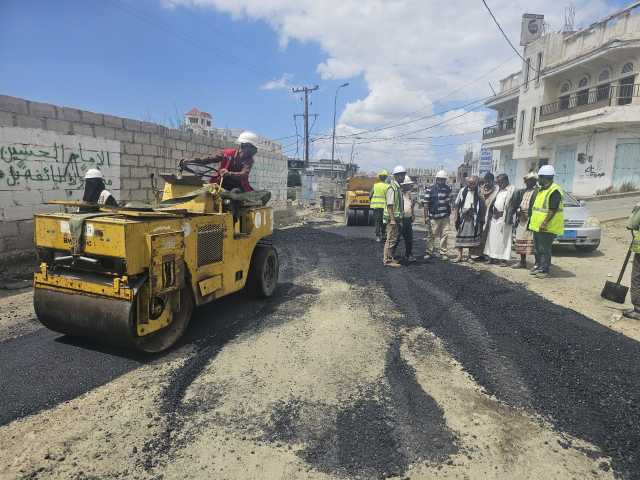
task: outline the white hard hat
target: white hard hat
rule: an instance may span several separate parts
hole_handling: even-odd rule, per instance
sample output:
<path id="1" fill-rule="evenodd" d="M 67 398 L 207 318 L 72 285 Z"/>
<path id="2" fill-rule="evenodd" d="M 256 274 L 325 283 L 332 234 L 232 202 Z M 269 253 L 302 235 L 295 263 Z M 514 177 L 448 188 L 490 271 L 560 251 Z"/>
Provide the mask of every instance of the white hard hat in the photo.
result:
<path id="1" fill-rule="evenodd" d="M 259 141 L 259 137 L 254 133 L 249 131 L 243 131 L 239 136 L 236 141 L 237 144 L 250 144 L 257 148 L 258 146 Z"/>
<path id="2" fill-rule="evenodd" d="M 410 185 L 414 184 L 414 183 L 410 176 L 407 175 L 402 183 L 402 185 Z"/>
<path id="3" fill-rule="evenodd" d="M 400 165 L 398 165 L 393 169 L 392 173 L 393 175 L 397 174 L 406 173 L 407 171 L 404 166 Z"/>
<path id="4" fill-rule="evenodd" d="M 436 179 L 440 178 L 447 179 L 448 177 L 447 173 L 445 170 L 441 170 L 437 172 L 435 176 Z"/>
<path id="5" fill-rule="evenodd" d="M 103 176 L 102 172 L 98 169 L 93 168 L 86 171 L 84 178 L 87 179 L 99 178 L 103 178 Z"/>
<path id="6" fill-rule="evenodd" d="M 539 169 L 538 174 L 540 176 L 554 176 L 555 174 L 555 170 L 553 166 L 551 165 L 544 165 Z"/>

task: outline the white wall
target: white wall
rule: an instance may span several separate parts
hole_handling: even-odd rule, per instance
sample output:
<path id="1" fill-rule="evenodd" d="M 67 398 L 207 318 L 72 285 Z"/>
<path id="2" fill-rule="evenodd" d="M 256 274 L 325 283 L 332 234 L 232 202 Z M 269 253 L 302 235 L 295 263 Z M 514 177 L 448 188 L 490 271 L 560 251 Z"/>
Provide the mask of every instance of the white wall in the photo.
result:
<path id="1" fill-rule="evenodd" d="M 31 219 L 36 210 L 41 210 L 41 204 L 50 200 L 81 200 L 84 186 L 84 173 L 91 168 L 98 168 L 103 172 L 108 189 L 113 191 L 117 197 L 120 187 L 120 141 L 79 135 L 66 135 L 52 131 L 14 127 L 0 127 L 0 220 L 7 221 Z"/>
<path id="2" fill-rule="evenodd" d="M 605 189 L 612 185 L 616 146 L 619 139 L 640 138 L 640 129 L 634 132 L 627 130 L 616 130 L 588 135 L 568 135 L 549 143 L 548 150 L 551 165 L 555 162 L 556 146 L 577 144 L 577 154 L 584 153 L 584 163 L 579 162 L 576 157 L 574 180 L 572 190 L 577 195 L 584 196 L 593 195 L 599 190 Z"/>

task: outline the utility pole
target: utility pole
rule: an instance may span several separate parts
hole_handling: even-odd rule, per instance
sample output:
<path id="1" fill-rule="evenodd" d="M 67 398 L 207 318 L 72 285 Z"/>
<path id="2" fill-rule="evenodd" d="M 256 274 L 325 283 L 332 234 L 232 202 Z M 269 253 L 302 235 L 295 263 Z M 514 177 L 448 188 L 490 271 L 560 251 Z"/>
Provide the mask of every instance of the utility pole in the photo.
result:
<path id="1" fill-rule="evenodd" d="M 331 178 L 334 179 L 334 165 L 335 143 L 336 117 L 337 103 L 337 98 L 339 89 L 349 86 L 348 82 L 337 87 L 335 93 L 334 100 L 333 123 L 332 143 L 331 158 Z"/>
<path id="2" fill-rule="evenodd" d="M 308 109 L 309 103 L 309 94 L 314 91 L 318 90 L 319 86 L 317 85 L 313 87 L 308 87 L 292 88 L 292 92 L 297 93 L 304 93 L 304 102 L 305 106 L 304 111 L 304 142 L 305 140 L 304 158 L 305 168 L 309 167 L 308 166 L 309 158 L 309 113 Z"/>

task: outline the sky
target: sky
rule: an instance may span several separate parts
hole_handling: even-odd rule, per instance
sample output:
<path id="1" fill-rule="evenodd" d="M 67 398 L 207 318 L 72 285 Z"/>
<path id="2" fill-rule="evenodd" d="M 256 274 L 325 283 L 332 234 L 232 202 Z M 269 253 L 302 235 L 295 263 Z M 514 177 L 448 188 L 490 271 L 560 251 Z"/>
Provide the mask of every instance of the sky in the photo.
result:
<path id="1" fill-rule="evenodd" d="M 292 92 L 291 87 L 319 85 L 311 97 L 312 158 L 330 158 L 335 94 L 338 90 L 336 114 L 336 157 L 348 162 L 353 157 L 365 172 L 400 164 L 410 167 L 456 167 L 467 147 L 479 148 L 482 127 L 492 124 L 495 116 L 477 101 L 491 94 L 489 82 L 496 88 L 500 79 L 520 69 L 521 61 L 505 41 L 480 0 L 94 0 L 0 0 L 0 94 L 175 126 L 192 106 L 211 113 L 216 127 L 248 129 L 283 143 L 285 153 L 295 158 L 302 155 L 302 126 L 301 114 L 304 107 L 300 95 Z M 564 5 L 552 0 L 486 0 L 498 20 L 517 47 L 522 13 L 542 13 L 553 31 L 563 26 Z M 586 26 L 630 3 L 616 0 L 573 0 L 577 26 Z"/>

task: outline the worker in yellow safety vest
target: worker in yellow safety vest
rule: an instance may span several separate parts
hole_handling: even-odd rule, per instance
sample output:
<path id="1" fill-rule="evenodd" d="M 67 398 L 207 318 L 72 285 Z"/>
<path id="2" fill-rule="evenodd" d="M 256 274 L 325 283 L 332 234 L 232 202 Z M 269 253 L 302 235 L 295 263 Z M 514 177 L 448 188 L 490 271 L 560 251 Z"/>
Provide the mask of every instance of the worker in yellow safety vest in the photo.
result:
<path id="1" fill-rule="evenodd" d="M 563 201 L 564 193 L 559 185 L 554 182 L 555 170 L 552 165 L 544 165 L 539 169 L 538 176 L 539 190 L 530 204 L 529 211 L 529 223 L 528 227 L 534 234 L 535 256 L 536 261 L 531 273 L 538 278 L 545 278 L 549 277 L 552 253 L 552 245 L 556 237 L 564 234 L 564 224 Z"/>
<path id="2" fill-rule="evenodd" d="M 640 320 L 640 202 L 634 208 L 627 224 L 627 228 L 633 232 L 633 241 L 631 249 L 634 253 L 634 258 L 632 266 L 630 291 L 631 301 L 634 308 L 623 312 L 624 317 L 636 320 Z"/>
<path id="3" fill-rule="evenodd" d="M 379 242 L 386 237 L 386 227 L 383 221 L 384 210 L 386 206 L 385 201 L 387 189 L 389 188 L 389 183 L 387 183 L 388 173 L 386 170 L 381 170 L 378 174 L 379 181 L 375 183 L 370 193 L 370 208 L 372 209 L 374 216 L 376 241 Z"/>

